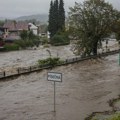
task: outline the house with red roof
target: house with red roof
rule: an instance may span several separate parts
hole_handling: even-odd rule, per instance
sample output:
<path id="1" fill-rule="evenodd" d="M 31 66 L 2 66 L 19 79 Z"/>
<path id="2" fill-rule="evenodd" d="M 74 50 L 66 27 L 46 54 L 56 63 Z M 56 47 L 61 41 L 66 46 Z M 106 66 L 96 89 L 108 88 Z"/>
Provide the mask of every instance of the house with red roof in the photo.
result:
<path id="1" fill-rule="evenodd" d="M 8 28 L 8 32 L 9 30 L 8 35 L 5 39 L 5 41 L 9 41 L 18 40 L 20 39 L 20 32 L 24 30 L 28 31 L 28 23 L 23 21 L 18 22 L 14 21 L 7 21 L 4 25 L 3 27 Z"/>
<path id="2" fill-rule="evenodd" d="M 4 27 L 8 28 L 9 32 L 15 31 L 19 31 L 28 30 L 28 23 L 23 21 L 18 22 L 14 21 L 8 21 L 4 24 L 3 28 Z"/>
<path id="3" fill-rule="evenodd" d="M 8 28 L 6 27 L 1 27 L 0 25 L 0 38 L 3 39 L 7 37 L 8 35 Z"/>
<path id="4" fill-rule="evenodd" d="M 8 33 L 8 29 L 4 27 L 1 27 L 0 25 L 0 52 L 2 48 L 3 49 L 5 47 L 3 47 L 5 43 L 4 43 L 3 39 L 5 39 L 7 37 Z"/>

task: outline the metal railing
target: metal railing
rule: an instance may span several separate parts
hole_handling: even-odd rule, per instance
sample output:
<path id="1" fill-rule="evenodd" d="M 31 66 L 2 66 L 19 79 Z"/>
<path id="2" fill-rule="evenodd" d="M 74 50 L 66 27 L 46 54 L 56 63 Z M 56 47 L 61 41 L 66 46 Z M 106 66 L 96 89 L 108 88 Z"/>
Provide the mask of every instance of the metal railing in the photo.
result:
<path id="1" fill-rule="evenodd" d="M 35 65 L 33 66 L 19 68 L 15 68 L 17 69 L 13 72 L 8 74 L 8 71 L 6 71 L 0 72 L 0 79 L 11 77 L 14 76 L 12 77 L 16 76 L 29 73 L 37 71 L 44 69 L 47 69 L 52 67 L 49 65 L 44 65 L 38 66 L 40 65 Z M 62 63 L 56 66 L 60 66 L 70 64 L 77 62 L 84 61 L 85 60 L 92 59 L 100 57 L 102 57 L 115 54 L 120 52 L 118 51 L 120 50 L 113 50 L 115 51 L 111 51 L 104 53 L 99 54 L 95 56 L 93 55 L 82 58 L 83 57 L 77 57 L 64 60 L 63 63 Z"/>

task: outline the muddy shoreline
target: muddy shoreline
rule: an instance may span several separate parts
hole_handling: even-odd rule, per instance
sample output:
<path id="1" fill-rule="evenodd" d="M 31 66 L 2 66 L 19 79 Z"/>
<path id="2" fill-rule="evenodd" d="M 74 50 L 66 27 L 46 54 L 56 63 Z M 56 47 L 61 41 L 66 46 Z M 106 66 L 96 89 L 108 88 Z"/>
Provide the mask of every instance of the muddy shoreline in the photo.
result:
<path id="1" fill-rule="evenodd" d="M 91 119 L 97 115 L 95 114 L 100 114 L 101 116 L 104 115 L 109 115 L 107 116 L 112 115 L 113 115 L 117 112 L 120 112 L 120 106 L 118 106 L 118 108 L 114 105 L 119 101 L 120 103 L 120 95 L 118 95 L 118 98 L 114 98 L 108 101 L 109 106 L 113 109 L 110 111 L 97 112 L 93 112 L 92 114 L 85 118 L 85 120 L 93 120 Z"/>

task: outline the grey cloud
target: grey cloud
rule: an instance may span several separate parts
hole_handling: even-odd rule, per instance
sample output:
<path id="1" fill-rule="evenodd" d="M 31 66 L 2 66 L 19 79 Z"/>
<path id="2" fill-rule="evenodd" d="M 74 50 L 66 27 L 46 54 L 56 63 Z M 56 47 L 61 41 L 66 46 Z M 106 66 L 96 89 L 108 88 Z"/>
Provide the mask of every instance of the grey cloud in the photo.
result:
<path id="1" fill-rule="evenodd" d="M 0 10 L 1 12 L 0 17 L 15 17 L 34 14 L 44 13 L 48 13 L 49 9 L 50 0 L 0 0 Z M 83 0 L 64 0 L 65 4 L 65 8 L 67 12 L 69 10 L 67 9 L 71 6 L 73 6 L 75 1 L 78 2 L 85 1 Z M 106 0 L 112 3 L 115 7 L 119 8 L 120 2 L 119 0 Z"/>

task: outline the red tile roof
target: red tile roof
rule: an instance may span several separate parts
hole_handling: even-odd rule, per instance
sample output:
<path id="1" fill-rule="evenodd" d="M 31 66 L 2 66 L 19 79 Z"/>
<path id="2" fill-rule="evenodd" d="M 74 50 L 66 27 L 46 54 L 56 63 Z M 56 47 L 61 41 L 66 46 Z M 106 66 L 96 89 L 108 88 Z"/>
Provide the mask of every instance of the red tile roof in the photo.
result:
<path id="1" fill-rule="evenodd" d="M 10 31 L 19 30 L 28 30 L 28 24 L 25 22 L 19 22 L 9 21 L 5 23 L 3 27 L 5 27 L 9 29 Z"/>
<path id="2" fill-rule="evenodd" d="M 16 27 L 14 22 L 9 21 L 5 23 L 3 27 L 6 27 L 10 30 L 15 30 Z"/>
<path id="3" fill-rule="evenodd" d="M 17 22 L 16 27 L 17 30 L 28 30 L 28 24 L 25 22 Z"/>

